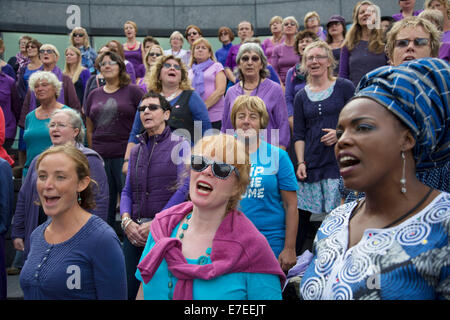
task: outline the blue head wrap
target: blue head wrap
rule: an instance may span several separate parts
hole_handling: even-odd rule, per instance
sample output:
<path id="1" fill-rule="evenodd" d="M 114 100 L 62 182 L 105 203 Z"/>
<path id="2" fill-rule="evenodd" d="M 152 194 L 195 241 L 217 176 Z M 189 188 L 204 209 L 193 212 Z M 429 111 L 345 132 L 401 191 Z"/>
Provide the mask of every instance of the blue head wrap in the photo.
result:
<path id="1" fill-rule="evenodd" d="M 381 67 L 366 74 L 361 80 L 356 90 L 355 97 L 366 97 L 374 100 L 396 115 L 401 122 L 411 130 L 416 140 L 414 155 L 416 162 L 416 168 L 420 170 L 440 166 L 449 161 L 450 151 L 450 65 L 443 60 L 435 58 L 422 58 L 405 63 L 395 67 L 391 66 Z"/>

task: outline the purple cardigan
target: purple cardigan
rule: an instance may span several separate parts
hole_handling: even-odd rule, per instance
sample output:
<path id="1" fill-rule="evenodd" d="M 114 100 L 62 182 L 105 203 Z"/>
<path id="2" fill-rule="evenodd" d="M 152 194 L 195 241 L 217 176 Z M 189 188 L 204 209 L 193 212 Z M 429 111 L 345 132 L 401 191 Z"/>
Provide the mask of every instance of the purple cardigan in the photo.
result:
<path id="1" fill-rule="evenodd" d="M 267 142 L 273 145 L 278 146 L 289 147 L 290 135 L 290 129 L 288 119 L 288 115 L 286 103 L 283 91 L 280 85 L 267 78 L 259 84 L 259 87 L 252 91 L 251 95 L 256 95 L 264 101 L 269 115 L 269 122 L 267 126 Z M 245 93 L 239 82 L 227 90 L 225 98 L 225 103 L 222 121 L 222 126 L 221 131 L 226 133 L 226 130 L 234 129 L 230 118 L 233 105 L 236 98 Z M 279 141 L 272 141 L 271 136 L 271 129 L 279 129 Z"/>
<path id="2" fill-rule="evenodd" d="M 190 150 L 190 144 L 186 141 L 174 141 L 171 139 L 172 133 L 167 125 L 162 134 L 149 137 L 147 133 L 138 136 L 139 143 L 131 150 L 128 172 L 125 185 L 122 191 L 121 197 L 120 208 L 121 215 L 126 212 L 130 214 L 132 219 L 143 218 L 152 218 L 159 212 L 169 207 L 186 201 L 189 190 L 189 179 L 184 179 L 184 161 L 176 165 L 171 158 L 174 148 L 181 147 L 181 150 Z M 174 187 L 183 180 L 185 183 L 175 191 Z"/>
<path id="3" fill-rule="evenodd" d="M 31 233 L 38 227 L 39 207 L 35 202 L 39 200 L 36 187 L 37 175 L 35 166 L 38 158 L 37 155 L 31 163 L 26 177 L 22 184 L 18 197 L 11 234 L 11 239 L 20 238 L 24 239 L 25 246 L 24 259 L 27 257 L 30 247 L 30 239 Z M 96 207 L 90 212 L 106 221 L 109 203 L 109 188 L 105 170 L 103 160 L 99 154 L 93 150 L 85 147 L 77 143 L 76 147 L 86 155 L 88 160 L 92 178 L 97 182 L 97 187 L 93 188 Z"/>

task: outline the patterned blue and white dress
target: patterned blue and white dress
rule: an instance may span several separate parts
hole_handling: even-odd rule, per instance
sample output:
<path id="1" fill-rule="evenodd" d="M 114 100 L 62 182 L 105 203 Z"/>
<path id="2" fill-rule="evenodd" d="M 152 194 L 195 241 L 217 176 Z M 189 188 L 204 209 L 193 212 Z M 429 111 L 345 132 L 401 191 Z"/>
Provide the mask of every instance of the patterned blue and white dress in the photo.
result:
<path id="1" fill-rule="evenodd" d="M 449 245 L 450 223 L 450 193 L 441 193 L 426 207 L 418 213 L 396 226 L 384 229 L 367 229 L 359 243 L 348 250 L 349 233 L 348 229 L 349 217 L 357 202 L 347 203 L 333 210 L 323 222 L 315 238 L 313 251 L 314 256 L 302 280 L 300 287 L 300 296 L 304 299 L 323 299 L 327 300 L 348 299 L 366 299 L 401 300 L 450 299 L 450 249 Z"/>

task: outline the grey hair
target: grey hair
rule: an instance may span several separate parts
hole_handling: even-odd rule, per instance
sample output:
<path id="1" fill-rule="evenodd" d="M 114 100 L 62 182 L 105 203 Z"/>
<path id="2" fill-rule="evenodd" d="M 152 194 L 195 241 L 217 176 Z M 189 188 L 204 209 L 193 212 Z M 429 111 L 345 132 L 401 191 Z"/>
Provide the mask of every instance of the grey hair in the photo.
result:
<path id="1" fill-rule="evenodd" d="M 29 81 L 29 86 L 32 91 L 34 91 L 35 87 L 35 86 L 38 81 L 45 80 L 55 88 L 56 94 L 56 98 L 58 98 L 59 97 L 62 86 L 62 82 L 58 80 L 58 79 L 54 73 L 47 71 L 37 71 L 30 76 Z"/>
<path id="2" fill-rule="evenodd" d="M 267 69 L 268 61 L 267 63 L 267 58 L 262 48 L 258 43 L 249 42 L 241 45 L 238 52 L 236 59 L 236 64 L 239 66 L 241 57 L 245 53 L 252 51 L 256 53 L 257 53 L 261 60 L 263 66 L 262 67 L 259 74 L 261 78 L 266 78 L 270 76 L 270 72 Z M 244 80 L 244 77 L 239 67 L 238 76 L 240 80 Z"/>
<path id="3" fill-rule="evenodd" d="M 79 129 L 79 133 L 78 134 L 75 138 L 75 142 L 78 143 L 83 144 L 85 139 L 86 130 L 83 124 L 83 122 L 80 113 L 73 109 L 69 108 L 65 108 L 61 109 L 57 109 L 51 114 L 51 118 L 56 115 L 59 114 L 64 114 L 68 116 L 70 125 L 75 129 L 77 128 Z"/>

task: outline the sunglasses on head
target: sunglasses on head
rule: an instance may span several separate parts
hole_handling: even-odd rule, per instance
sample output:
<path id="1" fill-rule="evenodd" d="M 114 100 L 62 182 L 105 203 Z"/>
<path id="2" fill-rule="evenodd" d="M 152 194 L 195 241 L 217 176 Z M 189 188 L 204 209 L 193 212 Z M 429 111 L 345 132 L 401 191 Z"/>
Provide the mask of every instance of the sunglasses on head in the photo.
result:
<path id="1" fill-rule="evenodd" d="M 150 51 L 149 56 L 153 57 L 154 56 L 158 57 L 162 55 L 161 53 L 157 53 L 151 52 Z"/>
<path id="2" fill-rule="evenodd" d="M 51 54 L 55 53 L 54 50 L 50 49 L 41 49 L 40 48 L 39 53 L 44 54 L 44 53 Z"/>
<path id="3" fill-rule="evenodd" d="M 159 109 L 160 107 L 161 109 L 161 106 L 156 104 L 152 104 L 148 105 L 142 105 L 138 106 L 138 111 L 140 112 L 144 112 L 147 108 L 151 111 L 155 111 Z"/>
<path id="4" fill-rule="evenodd" d="M 251 56 L 251 58 L 248 56 L 242 56 L 241 59 L 243 62 L 247 62 L 251 59 L 254 62 L 258 62 L 260 60 L 259 56 Z"/>
<path id="5" fill-rule="evenodd" d="M 82 33 L 74 33 L 73 36 L 76 37 L 84 37 L 84 34 Z"/>
<path id="6" fill-rule="evenodd" d="M 211 164 L 211 170 L 214 176 L 220 179 L 226 179 L 230 176 L 233 171 L 235 172 L 237 177 L 239 177 L 239 171 L 233 165 L 221 162 L 214 161 L 207 158 L 203 156 L 195 155 L 191 155 L 191 167 L 194 171 L 201 172 L 205 170 Z"/>
<path id="7" fill-rule="evenodd" d="M 181 70 L 181 66 L 176 64 L 164 63 L 163 62 L 163 67 L 167 69 L 170 69 L 172 67 L 176 70 Z"/>
<path id="8" fill-rule="evenodd" d="M 429 41 L 429 39 L 427 38 L 415 38 L 414 40 L 406 39 L 395 40 L 395 47 L 398 47 L 403 48 L 408 46 L 411 41 L 413 41 L 414 45 L 418 47 L 424 46 L 428 45 Z"/>

